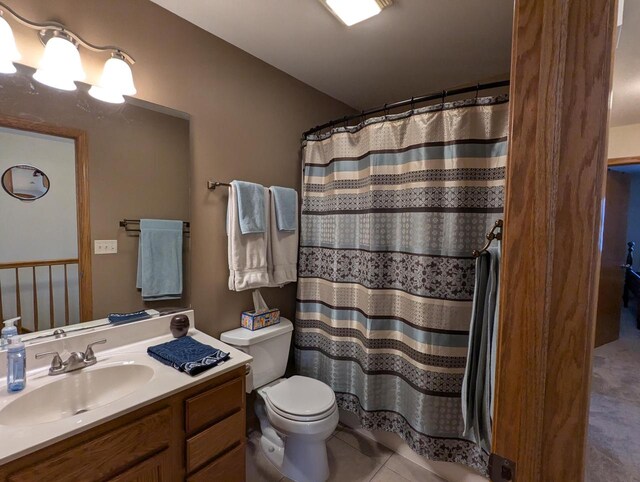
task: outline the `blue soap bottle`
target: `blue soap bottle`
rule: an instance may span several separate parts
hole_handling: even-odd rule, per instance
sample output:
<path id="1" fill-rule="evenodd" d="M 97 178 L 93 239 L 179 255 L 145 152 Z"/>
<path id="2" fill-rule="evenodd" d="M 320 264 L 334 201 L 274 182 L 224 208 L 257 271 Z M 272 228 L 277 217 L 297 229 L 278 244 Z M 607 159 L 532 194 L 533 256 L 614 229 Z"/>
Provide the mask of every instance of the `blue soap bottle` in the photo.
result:
<path id="1" fill-rule="evenodd" d="M 18 392 L 24 389 L 26 385 L 26 353 L 24 344 L 19 336 L 11 337 L 7 346 L 7 388 L 8 392 Z"/>

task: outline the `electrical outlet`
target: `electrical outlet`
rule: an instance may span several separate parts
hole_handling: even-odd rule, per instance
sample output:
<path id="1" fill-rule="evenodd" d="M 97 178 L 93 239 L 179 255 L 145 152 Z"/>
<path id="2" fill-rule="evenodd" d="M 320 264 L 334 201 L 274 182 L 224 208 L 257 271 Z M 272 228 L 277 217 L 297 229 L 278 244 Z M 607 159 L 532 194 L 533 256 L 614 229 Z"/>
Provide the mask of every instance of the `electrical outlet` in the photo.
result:
<path id="1" fill-rule="evenodd" d="M 94 240 L 94 250 L 95 254 L 116 254 L 118 250 L 117 240 Z"/>

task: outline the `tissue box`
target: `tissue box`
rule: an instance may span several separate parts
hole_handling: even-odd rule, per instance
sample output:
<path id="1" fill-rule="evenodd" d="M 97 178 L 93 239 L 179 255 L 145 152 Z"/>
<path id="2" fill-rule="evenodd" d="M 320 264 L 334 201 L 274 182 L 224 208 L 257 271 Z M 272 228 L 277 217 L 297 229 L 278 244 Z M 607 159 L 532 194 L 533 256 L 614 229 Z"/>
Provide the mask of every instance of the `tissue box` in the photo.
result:
<path id="1" fill-rule="evenodd" d="M 267 311 L 262 312 L 250 311 L 246 311 L 242 313 L 241 326 L 245 328 L 253 331 L 276 324 L 280 322 L 280 309 L 272 309 Z"/>

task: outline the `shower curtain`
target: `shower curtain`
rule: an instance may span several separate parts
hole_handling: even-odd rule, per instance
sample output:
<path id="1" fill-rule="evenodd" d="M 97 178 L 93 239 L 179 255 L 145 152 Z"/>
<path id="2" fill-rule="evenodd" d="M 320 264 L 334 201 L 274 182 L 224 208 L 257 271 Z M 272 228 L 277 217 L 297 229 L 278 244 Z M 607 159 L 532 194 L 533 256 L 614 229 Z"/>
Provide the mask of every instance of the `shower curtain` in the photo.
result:
<path id="1" fill-rule="evenodd" d="M 461 408 L 461 390 L 465 367 L 474 283 L 473 250 L 484 245 L 485 235 L 503 211 L 504 184 L 508 125 L 508 97 L 500 96 L 452 102 L 368 120 L 358 126 L 338 128 L 319 136 L 309 136 L 303 143 L 304 172 L 297 305 L 294 342 L 298 373 L 324 381 L 335 391 L 339 407 L 357 414 L 366 429 L 394 432 L 400 435 L 415 452 L 434 460 L 463 463 L 486 474 L 488 454 L 465 437 Z"/>

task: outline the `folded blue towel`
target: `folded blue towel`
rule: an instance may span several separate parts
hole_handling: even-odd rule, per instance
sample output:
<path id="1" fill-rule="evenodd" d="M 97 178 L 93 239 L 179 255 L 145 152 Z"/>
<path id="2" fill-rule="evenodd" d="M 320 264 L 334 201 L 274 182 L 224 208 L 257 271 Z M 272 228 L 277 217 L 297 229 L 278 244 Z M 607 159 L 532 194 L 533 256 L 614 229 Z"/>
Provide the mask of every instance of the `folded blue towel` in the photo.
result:
<path id="1" fill-rule="evenodd" d="M 283 231 L 295 231 L 297 228 L 297 204 L 298 202 L 297 193 L 294 189 L 274 186 L 270 188 L 275 204 L 276 219 L 278 230 Z"/>
<path id="2" fill-rule="evenodd" d="M 109 313 L 108 318 L 109 322 L 113 325 L 125 324 L 130 322 L 142 320 L 146 319 L 151 318 L 151 314 L 150 314 L 145 310 L 135 312 L 127 313 Z"/>
<path id="3" fill-rule="evenodd" d="M 143 300 L 148 301 L 178 299 L 182 297 L 183 280 L 182 259 L 183 229 L 183 222 L 170 220 L 140 219 L 140 235 L 138 255 L 137 288 L 141 289 Z"/>
<path id="4" fill-rule="evenodd" d="M 230 354 L 201 343 L 188 336 L 185 336 L 159 345 L 148 347 L 147 352 L 150 356 L 162 363 L 184 372 L 192 376 L 194 376 L 225 361 L 229 358 Z"/>
<path id="5" fill-rule="evenodd" d="M 232 181 L 236 195 L 240 228 L 242 234 L 260 233 L 264 233 L 266 228 L 265 194 L 264 187 L 258 184 L 241 181 Z"/>

